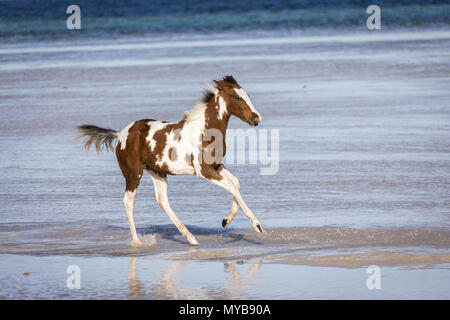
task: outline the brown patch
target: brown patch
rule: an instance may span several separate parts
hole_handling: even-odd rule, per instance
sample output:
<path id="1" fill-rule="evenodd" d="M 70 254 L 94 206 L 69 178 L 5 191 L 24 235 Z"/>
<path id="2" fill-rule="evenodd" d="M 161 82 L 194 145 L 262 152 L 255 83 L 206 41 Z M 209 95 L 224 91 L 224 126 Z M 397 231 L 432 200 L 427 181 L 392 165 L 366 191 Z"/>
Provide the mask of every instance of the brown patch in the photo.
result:
<path id="1" fill-rule="evenodd" d="M 168 132 L 167 127 L 157 131 L 153 134 L 152 140 L 156 141 L 155 142 L 155 146 L 153 150 L 153 154 L 160 159 L 163 155 L 164 150 L 166 146 L 167 138 L 167 134 Z"/>
<path id="2" fill-rule="evenodd" d="M 172 174 L 169 170 L 168 165 L 165 163 L 164 163 L 160 166 L 159 167 L 159 172 L 162 174 Z"/>
<path id="3" fill-rule="evenodd" d="M 212 179 L 221 180 L 222 178 L 216 171 L 217 166 L 220 165 L 226 153 L 226 132 L 230 116 L 230 113 L 226 112 L 220 120 L 219 117 L 219 113 L 218 102 L 216 102 L 216 99 L 211 99 L 207 105 L 205 112 L 205 131 L 211 129 L 215 129 L 220 131 L 223 137 L 222 144 L 222 157 L 211 164 L 208 164 L 204 161 L 201 162 L 201 173 L 204 177 L 208 179 Z M 211 144 L 215 142 L 215 137 L 212 137 L 210 141 L 204 141 L 202 136 L 202 152 L 204 152 L 206 147 Z M 211 151 L 211 156 L 215 157 L 215 150 Z"/>
<path id="4" fill-rule="evenodd" d="M 156 141 L 154 151 L 151 150 L 146 138 L 150 129 L 152 119 L 143 119 L 136 122 L 129 130 L 125 149 L 121 150 L 121 145 L 119 142 L 116 147 L 116 156 L 121 170 L 126 182 L 126 190 L 134 191 L 138 186 L 144 169 L 151 170 L 163 176 L 171 173 L 166 162 L 159 166 L 157 162 L 162 156 L 166 143 L 167 138 L 166 133 L 177 128 L 182 127 L 182 123 L 170 124 L 161 130 L 156 131 L 153 137 Z"/>
<path id="5" fill-rule="evenodd" d="M 177 155 L 176 148 L 175 150 L 172 146 L 172 148 L 170 148 L 168 152 L 169 156 L 169 159 L 172 161 L 176 161 L 177 159 Z"/>
<path id="6" fill-rule="evenodd" d="M 145 166 L 145 136 L 148 132 L 149 128 L 147 122 L 152 119 L 146 119 L 144 120 L 136 121 L 132 127 L 130 127 L 127 139 L 127 143 L 125 149 L 121 150 L 121 144 L 117 142 L 116 151 L 116 155 L 118 163 L 126 182 L 126 190 L 133 191 L 138 187 L 143 170 Z"/>
<path id="7" fill-rule="evenodd" d="M 211 180 L 222 180 L 222 176 L 219 174 L 217 172 L 213 166 L 209 165 L 203 165 L 203 162 L 201 165 L 201 173 L 206 179 Z"/>

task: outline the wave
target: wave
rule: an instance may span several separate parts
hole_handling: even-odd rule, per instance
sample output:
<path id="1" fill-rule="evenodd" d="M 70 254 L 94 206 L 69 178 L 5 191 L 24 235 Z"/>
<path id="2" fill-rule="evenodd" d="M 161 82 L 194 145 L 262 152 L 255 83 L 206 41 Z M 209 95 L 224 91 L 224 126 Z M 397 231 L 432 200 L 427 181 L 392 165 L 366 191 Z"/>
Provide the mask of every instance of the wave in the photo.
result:
<path id="1" fill-rule="evenodd" d="M 357 1 L 290 1 L 254 0 L 242 1 L 232 0 L 220 3 L 197 0 L 169 2 L 165 1 L 135 1 L 131 4 L 127 2 L 121 3 L 113 0 L 97 1 L 80 0 L 76 3 L 81 8 L 82 28 L 79 33 L 68 32 L 65 25 L 67 3 L 56 0 L 45 0 L 31 3 L 25 0 L 2 2 L 2 9 L 0 13 L 0 31 L 4 39 L 19 38 L 41 38 L 53 39 L 57 38 L 78 39 L 82 37 L 94 37 L 107 38 L 140 34 L 211 34 L 227 31 L 238 32 L 260 30 L 293 30 L 315 28 L 326 28 L 330 29 L 351 27 L 364 28 L 367 17 L 366 10 L 367 6 Z M 391 28 L 396 26 L 411 27 L 413 26 L 449 25 L 450 7 L 446 1 L 430 1 L 403 0 L 399 1 L 382 1 L 381 8 L 382 24 Z"/>
<path id="2" fill-rule="evenodd" d="M 424 32 L 403 32 L 376 34 L 363 34 L 319 36 L 290 37 L 242 39 L 235 40 L 231 39 L 211 40 L 173 41 L 155 42 L 141 43 L 143 42 L 96 45 L 79 45 L 77 46 L 71 45 L 66 46 L 42 47 L 29 46 L 31 47 L 10 48 L 0 49 L 0 55 L 19 54 L 54 53 L 77 52 L 108 51 L 163 49 L 196 48 L 219 47 L 250 46 L 269 45 L 301 44 L 320 43 L 350 43 L 373 42 L 421 41 L 426 40 L 446 40 L 450 39 L 450 31 L 426 31 Z"/>

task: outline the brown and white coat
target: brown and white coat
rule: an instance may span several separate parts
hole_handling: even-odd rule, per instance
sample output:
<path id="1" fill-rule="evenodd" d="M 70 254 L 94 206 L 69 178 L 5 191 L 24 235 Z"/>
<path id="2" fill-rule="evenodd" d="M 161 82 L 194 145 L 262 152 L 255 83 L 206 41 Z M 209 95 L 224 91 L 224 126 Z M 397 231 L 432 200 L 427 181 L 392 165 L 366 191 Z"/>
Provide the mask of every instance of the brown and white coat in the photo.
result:
<path id="1" fill-rule="evenodd" d="M 151 176 L 154 185 L 156 201 L 191 244 L 198 244 L 196 239 L 178 218 L 170 207 L 167 195 L 167 175 L 195 175 L 203 178 L 223 188 L 233 195 L 233 201 L 230 214 L 223 219 L 222 226 L 227 227 L 238 211 L 238 205 L 242 208 L 245 214 L 251 221 L 256 232 L 263 232 L 261 225 L 252 212 L 241 197 L 239 181 L 224 166 L 221 162 L 226 150 L 225 142 L 226 132 L 230 116 L 233 115 L 252 126 L 256 126 L 261 120 L 261 116 L 255 109 L 248 95 L 240 86 L 232 76 L 226 76 L 220 81 L 214 81 L 216 85 L 211 85 L 192 109 L 186 111 L 182 120 L 176 123 L 147 119 L 132 122 L 120 131 L 106 129 L 91 125 L 78 126 L 79 133 L 78 138 L 84 139 L 84 147 L 88 149 L 94 143 L 98 152 L 104 146 L 112 150 L 112 143 L 117 137 L 116 156 L 126 184 L 125 196 L 123 200 L 129 222 L 132 237 L 131 246 L 138 246 L 142 245 L 136 232 L 133 216 L 135 197 L 144 169 Z"/>

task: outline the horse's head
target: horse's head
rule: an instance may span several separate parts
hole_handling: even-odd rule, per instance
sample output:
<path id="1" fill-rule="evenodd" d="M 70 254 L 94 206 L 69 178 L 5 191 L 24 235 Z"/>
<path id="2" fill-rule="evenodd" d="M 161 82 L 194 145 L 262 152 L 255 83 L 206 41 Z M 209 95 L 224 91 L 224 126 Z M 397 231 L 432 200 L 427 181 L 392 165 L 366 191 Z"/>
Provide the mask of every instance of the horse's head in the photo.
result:
<path id="1" fill-rule="evenodd" d="M 235 79 L 231 76 L 226 76 L 220 81 L 214 81 L 216 84 L 219 91 L 219 95 L 223 98 L 226 104 L 227 112 L 237 117 L 248 124 L 253 127 L 258 125 L 262 118 L 258 111 L 254 107 L 248 95 L 240 86 Z"/>

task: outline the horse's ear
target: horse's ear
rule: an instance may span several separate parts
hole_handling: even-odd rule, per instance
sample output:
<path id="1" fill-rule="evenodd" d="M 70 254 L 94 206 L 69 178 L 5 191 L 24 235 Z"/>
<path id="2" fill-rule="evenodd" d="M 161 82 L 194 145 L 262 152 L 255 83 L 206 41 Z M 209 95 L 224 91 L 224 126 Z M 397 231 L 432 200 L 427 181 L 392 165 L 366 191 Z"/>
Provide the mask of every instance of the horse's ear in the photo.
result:
<path id="1" fill-rule="evenodd" d="M 213 80 L 215 83 L 218 89 L 223 89 L 227 86 L 229 86 L 229 84 L 223 81 L 219 81 Z"/>
<path id="2" fill-rule="evenodd" d="M 237 81 L 236 81 L 232 75 L 227 75 L 229 76 L 225 76 L 222 80 L 224 82 L 226 82 L 230 84 L 238 85 Z"/>

